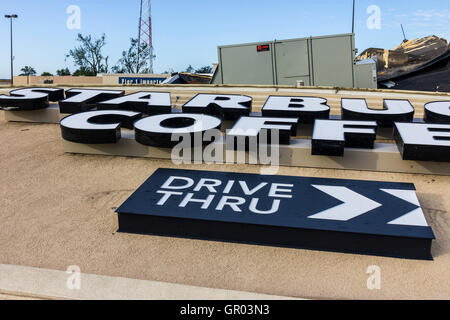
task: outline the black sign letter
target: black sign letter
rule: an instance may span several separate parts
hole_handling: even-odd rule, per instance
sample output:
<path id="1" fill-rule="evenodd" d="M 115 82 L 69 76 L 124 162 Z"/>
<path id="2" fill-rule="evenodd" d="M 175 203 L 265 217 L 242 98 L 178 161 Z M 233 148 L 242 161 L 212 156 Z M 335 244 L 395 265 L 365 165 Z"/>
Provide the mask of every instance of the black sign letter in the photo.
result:
<path id="1" fill-rule="evenodd" d="M 239 120 L 227 134 L 227 140 L 229 139 L 243 141 L 247 144 L 250 138 L 254 139 L 257 138 L 259 142 L 259 136 L 262 130 L 266 130 L 267 136 L 267 144 L 277 143 L 286 145 L 290 144 L 290 136 L 296 136 L 298 119 L 296 118 L 288 118 L 242 117 Z M 279 135 L 279 142 L 275 141 L 275 142 L 270 141 L 271 135 L 271 131 L 278 131 Z"/>
<path id="2" fill-rule="evenodd" d="M 95 107 L 97 103 L 103 101 L 119 97 L 124 95 L 124 91 L 118 90 L 101 90 L 79 89 L 71 89 L 66 91 L 66 95 L 67 99 L 59 102 L 61 113 L 71 114 L 78 113 L 86 111 Z"/>
<path id="3" fill-rule="evenodd" d="M 312 140 L 312 155 L 344 156 L 344 147 L 357 148 L 362 148 L 373 149 L 376 137 L 377 123 L 373 121 L 352 121 L 330 120 L 316 120 L 315 122 Z"/>
<path id="4" fill-rule="evenodd" d="M 238 95 L 226 95 L 204 94 L 198 94 L 191 100 L 182 107 L 184 113 L 198 113 L 214 115 L 218 116 L 225 120 L 235 120 L 242 116 L 247 116 L 250 114 L 252 102 L 252 98 L 248 96 Z"/>
<path id="5" fill-rule="evenodd" d="M 343 120 L 370 121 L 376 121 L 380 127 L 393 127 L 394 122 L 412 122 L 414 117 L 414 108 L 408 100 L 383 100 L 383 109 L 375 109 L 369 108 L 365 99 L 342 99 L 342 114 Z"/>
<path id="6" fill-rule="evenodd" d="M 425 116 L 424 118 L 425 122 L 433 123 L 450 124 L 450 101 L 441 101 L 439 102 L 432 102 L 425 104 Z"/>
<path id="7" fill-rule="evenodd" d="M 166 114 L 171 113 L 171 98 L 170 93 L 150 92 L 138 92 L 133 94 L 132 94 L 121 97 L 107 101 L 99 103 L 97 107 L 100 110 L 116 109 L 125 110 L 135 111 L 140 112 L 146 114 L 154 115 L 159 114 Z"/>
<path id="8" fill-rule="evenodd" d="M 24 88 L 22 89 L 13 90 L 10 92 L 10 96 L 4 95 L 0 95 L 0 109 L 6 109 L 19 111 L 44 109 L 49 106 L 48 100 L 54 102 L 59 100 L 64 99 L 64 90 L 57 88 Z"/>
<path id="9" fill-rule="evenodd" d="M 163 115 L 157 115 L 145 118 L 139 121 L 134 124 L 136 136 L 135 135 L 136 141 L 144 145 L 158 147 L 171 148 L 179 143 L 176 141 L 172 141 L 172 135 L 174 134 L 179 135 L 188 134 L 192 137 L 195 133 L 200 134 L 202 139 L 205 132 L 212 129 L 220 129 L 222 122 L 220 119 L 212 116 L 196 114 L 165 114 Z"/>
<path id="10" fill-rule="evenodd" d="M 265 117 L 292 117 L 299 118 L 299 123 L 314 123 L 314 119 L 329 119 L 330 107 L 326 104 L 327 100 L 323 98 L 313 97 L 294 97 L 274 96 L 270 96 L 266 102 L 262 109 L 262 115 Z"/>
<path id="11" fill-rule="evenodd" d="M 135 121 L 141 118 L 141 114 L 136 112 L 115 110 L 109 110 L 105 111 L 95 111 L 80 113 L 66 117 L 60 123 L 63 139 L 73 142 L 91 144 L 103 144 L 116 143 L 121 137 L 120 127 L 122 126 L 126 128 L 132 129 Z"/>
<path id="12" fill-rule="evenodd" d="M 450 162 L 450 125 L 405 123 L 395 123 L 394 137 L 404 160 L 431 161 L 446 162 Z"/>

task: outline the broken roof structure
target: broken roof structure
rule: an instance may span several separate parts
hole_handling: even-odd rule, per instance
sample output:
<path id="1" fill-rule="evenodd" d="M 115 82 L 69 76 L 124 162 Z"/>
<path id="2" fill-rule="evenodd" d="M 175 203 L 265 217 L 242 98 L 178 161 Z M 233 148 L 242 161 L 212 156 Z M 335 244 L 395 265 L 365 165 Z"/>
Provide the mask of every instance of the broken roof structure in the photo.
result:
<path id="1" fill-rule="evenodd" d="M 406 41 L 392 50 L 377 48 L 369 48 L 357 57 L 357 61 L 371 58 L 377 61 L 378 82 L 381 88 L 389 88 L 405 90 L 436 91 L 450 92 L 450 72 L 448 63 L 450 50 L 447 40 L 434 36 L 431 36 L 420 39 L 414 39 L 410 41 Z"/>
<path id="2" fill-rule="evenodd" d="M 422 65 L 416 67 L 407 72 L 394 76 L 379 83 L 379 88 L 385 88 L 389 87 L 393 89 L 402 90 L 414 90 L 427 91 L 446 92 L 450 92 L 450 50 L 448 50 L 443 54 Z M 392 86 L 387 85 L 389 82 Z"/>
<path id="3" fill-rule="evenodd" d="M 207 84 L 211 83 L 212 75 L 206 74 L 198 74 L 182 72 L 180 73 L 176 73 L 172 74 L 172 76 L 164 81 L 163 84 Z"/>

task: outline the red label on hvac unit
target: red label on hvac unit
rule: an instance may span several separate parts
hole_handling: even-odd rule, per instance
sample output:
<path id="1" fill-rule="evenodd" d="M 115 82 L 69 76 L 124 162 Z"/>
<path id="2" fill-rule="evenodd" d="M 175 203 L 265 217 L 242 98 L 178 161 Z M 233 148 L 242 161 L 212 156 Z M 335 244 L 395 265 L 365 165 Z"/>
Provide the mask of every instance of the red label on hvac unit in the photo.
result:
<path id="1" fill-rule="evenodd" d="M 257 52 L 261 52 L 270 51 L 270 45 L 258 45 L 257 48 Z"/>

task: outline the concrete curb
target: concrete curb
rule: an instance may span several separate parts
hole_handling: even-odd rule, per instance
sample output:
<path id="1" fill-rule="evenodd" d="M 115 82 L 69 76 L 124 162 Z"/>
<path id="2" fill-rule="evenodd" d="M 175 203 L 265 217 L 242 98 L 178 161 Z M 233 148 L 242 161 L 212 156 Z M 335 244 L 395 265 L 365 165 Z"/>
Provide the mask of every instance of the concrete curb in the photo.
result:
<path id="1" fill-rule="evenodd" d="M 79 289 L 69 289 L 70 285 L 77 286 L 77 274 L 62 271 L 21 266 L 0 264 L 0 299 L 25 299 L 30 298 L 53 299 L 88 300 L 288 300 L 292 300 L 292 298 L 237 291 L 207 288 L 151 281 L 79 273 Z"/>

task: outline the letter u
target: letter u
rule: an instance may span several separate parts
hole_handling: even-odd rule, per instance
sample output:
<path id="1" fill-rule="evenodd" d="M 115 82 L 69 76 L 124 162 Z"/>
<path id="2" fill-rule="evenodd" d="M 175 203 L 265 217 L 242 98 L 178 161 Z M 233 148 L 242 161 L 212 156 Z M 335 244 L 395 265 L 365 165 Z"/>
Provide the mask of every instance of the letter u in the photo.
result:
<path id="1" fill-rule="evenodd" d="M 257 209 L 258 201 L 259 203 L 259 198 L 253 198 L 251 201 L 249 209 L 251 211 L 254 213 L 263 215 L 267 215 L 275 213 L 279 210 L 280 201 L 279 199 L 275 199 L 273 202 L 272 207 L 270 210 L 266 211 L 262 211 Z"/>

